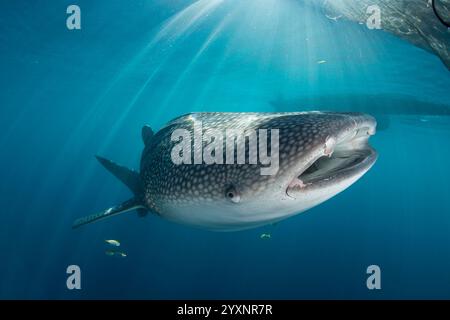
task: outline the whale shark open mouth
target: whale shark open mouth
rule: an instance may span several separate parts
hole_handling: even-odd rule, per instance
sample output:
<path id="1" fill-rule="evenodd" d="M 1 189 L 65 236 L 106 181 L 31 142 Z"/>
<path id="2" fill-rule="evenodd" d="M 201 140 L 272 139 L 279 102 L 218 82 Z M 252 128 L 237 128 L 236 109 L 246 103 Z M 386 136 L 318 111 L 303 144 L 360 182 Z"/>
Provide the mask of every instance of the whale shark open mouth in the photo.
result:
<path id="1" fill-rule="evenodd" d="M 372 148 L 368 147 L 367 149 L 353 150 L 339 150 L 334 152 L 330 157 L 326 156 L 323 156 L 318 159 L 297 178 L 305 185 L 312 184 L 319 182 L 337 178 L 346 175 L 350 175 L 355 172 L 358 171 L 368 163 L 370 163 L 376 152 Z"/>
<path id="2" fill-rule="evenodd" d="M 368 140 L 371 135 L 375 134 L 375 126 L 357 128 L 353 133 L 333 145 L 332 149 L 318 154 L 312 162 L 298 175 L 291 181 L 286 190 L 286 195 L 291 196 L 296 193 L 329 186 L 333 184 L 337 184 L 344 180 L 353 178 L 361 175 L 367 171 L 375 162 L 377 158 L 377 152 L 369 145 Z"/>

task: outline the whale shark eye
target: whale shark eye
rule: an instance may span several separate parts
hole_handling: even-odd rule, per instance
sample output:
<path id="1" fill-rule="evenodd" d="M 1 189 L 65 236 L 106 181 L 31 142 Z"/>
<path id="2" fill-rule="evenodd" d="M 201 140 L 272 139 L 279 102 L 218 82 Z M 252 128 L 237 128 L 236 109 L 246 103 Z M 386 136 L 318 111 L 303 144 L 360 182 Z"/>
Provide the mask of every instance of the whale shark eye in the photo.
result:
<path id="1" fill-rule="evenodd" d="M 240 195 L 236 188 L 235 187 L 231 185 L 232 186 L 227 187 L 225 193 L 225 197 L 230 201 L 234 203 L 236 203 L 240 202 Z"/>

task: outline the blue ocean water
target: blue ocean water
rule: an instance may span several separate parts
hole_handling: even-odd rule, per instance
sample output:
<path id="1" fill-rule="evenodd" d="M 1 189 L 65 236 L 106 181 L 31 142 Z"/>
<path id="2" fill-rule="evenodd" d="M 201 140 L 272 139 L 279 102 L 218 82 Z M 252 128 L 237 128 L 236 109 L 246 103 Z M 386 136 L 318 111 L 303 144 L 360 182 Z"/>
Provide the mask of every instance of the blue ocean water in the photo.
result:
<path id="1" fill-rule="evenodd" d="M 99 154 L 130 167 L 138 168 L 142 144 L 140 133 L 141 125 L 148 124 L 156 130 L 176 116 L 195 111 L 276 111 L 270 102 L 280 97 L 288 99 L 311 95 L 347 95 L 349 106 L 353 95 L 407 96 L 412 109 L 422 107 L 424 102 L 450 107 L 450 73 L 437 57 L 389 34 L 347 21 L 327 19 L 321 12 L 293 0 L 210 0 L 86 1 L 39 1 L 7 1 L 0 3 L 0 150 L 0 298 L 49 299 L 138 298 L 150 299 L 227 298 L 242 299 L 353 298 L 450 298 L 450 165 L 450 120 L 449 116 L 400 114 L 393 109 L 388 128 L 379 132 L 370 140 L 379 153 L 378 162 L 364 177 L 347 190 L 319 206 L 273 226 L 233 233 L 216 233 L 174 224 L 155 216 L 140 218 L 131 212 L 76 230 L 71 229 L 72 220 L 129 199 L 129 191 L 95 161 L 94 155 Z M 82 30 L 66 29 L 66 9 L 71 3 L 81 7 Z M 82 290 L 68 290 L 66 268 L 71 264 L 81 266 Z M 368 290 L 366 268 L 373 264 L 380 265 L 382 290 Z M 128 256 L 123 259 L 105 255 L 105 239 L 119 239 Z M 271 240 L 259 239 L 262 232 L 271 232 Z M 329 108 L 346 111 L 346 104 Z M 291 111 L 301 111 L 303 107 L 290 105 Z"/>

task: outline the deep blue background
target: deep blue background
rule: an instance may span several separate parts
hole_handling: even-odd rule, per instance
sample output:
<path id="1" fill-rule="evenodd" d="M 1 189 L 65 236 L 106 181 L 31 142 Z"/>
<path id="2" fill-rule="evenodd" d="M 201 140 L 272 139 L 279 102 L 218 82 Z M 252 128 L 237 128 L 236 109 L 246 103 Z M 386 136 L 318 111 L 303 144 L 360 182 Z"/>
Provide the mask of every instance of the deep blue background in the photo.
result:
<path id="1" fill-rule="evenodd" d="M 235 233 L 212 233 L 170 223 L 154 216 L 139 218 L 132 212 L 74 231 L 70 227 L 74 219 L 118 203 L 130 197 L 128 190 L 98 164 L 93 155 L 100 154 L 137 169 L 142 148 L 140 129 L 145 122 L 156 129 L 175 116 L 192 111 L 274 111 L 269 102 L 281 96 L 287 99 L 310 94 L 384 94 L 397 94 L 448 105 L 450 100 L 450 74 L 437 57 L 381 31 L 368 30 L 364 25 L 327 19 L 321 12 L 291 0 L 207 1 L 87 1 L 3 1 L 0 5 L 0 246 L 0 298 L 155 298 L 450 298 L 450 193 L 449 189 L 450 121 L 446 117 L 398 116 L 391 118 L 391 126 L 374 137 L 371 142 L 379 152 L 379 160 L 370 172 L 348 190 L 312 210 L 271 227 Z M 70 291 L 65 288 L 66 266 L 78 264 L 82 271 L 82 291 Z M 365 269 L 372 264 L 380 265 L 382 272 L 382 291 L 367 291 Z M 65 26 L 67 5 L 74 3 L 82 8 L 82 30 L 70 31 Z M 128 257 L 123 259 L 106 256 L 104 239 L 119 239 Z M 272 232 L 271 240 L 260 240 L 261 232 Z"/>

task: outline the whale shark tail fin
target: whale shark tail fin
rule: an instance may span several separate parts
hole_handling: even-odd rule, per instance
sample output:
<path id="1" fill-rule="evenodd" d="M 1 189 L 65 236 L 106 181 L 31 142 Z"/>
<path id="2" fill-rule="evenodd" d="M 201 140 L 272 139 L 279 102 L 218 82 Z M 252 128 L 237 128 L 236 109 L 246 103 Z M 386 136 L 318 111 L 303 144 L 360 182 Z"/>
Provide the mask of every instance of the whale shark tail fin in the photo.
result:
<path id="1" fill-rule="evenodd" d="M 123 166 L 117 164 L 112 161 L 102 157 L 96 156 L 99 162 L 110 172 L 130 189 L 134 194 L 133 198 L 122 203 L 104 210 L 98 213 L 83 217 L 76 220 L 73 224 L 72 228 L 76 228 L 81 226 L 87 224 L 106 218 L 129 211 L 137 209 L 139 216 L 145 216 L 148 212 L 147 208 L 143 204 L 143 189 L 139 173 Z"/>
<path id="2" fill-rule="evenodd" d="M 132 210 L 136 209 L 141 210 L 145 210 L 144 206 L 141 204 L 141 200 L 137 198 L 133 198 L 126 201 L 119 205 L 111 207 L 98 213 L 83 217 L 75 220 L 72 226 L 73 229 L 77 228 L 83 225 L 87 224 L 116 215 Z"/>

